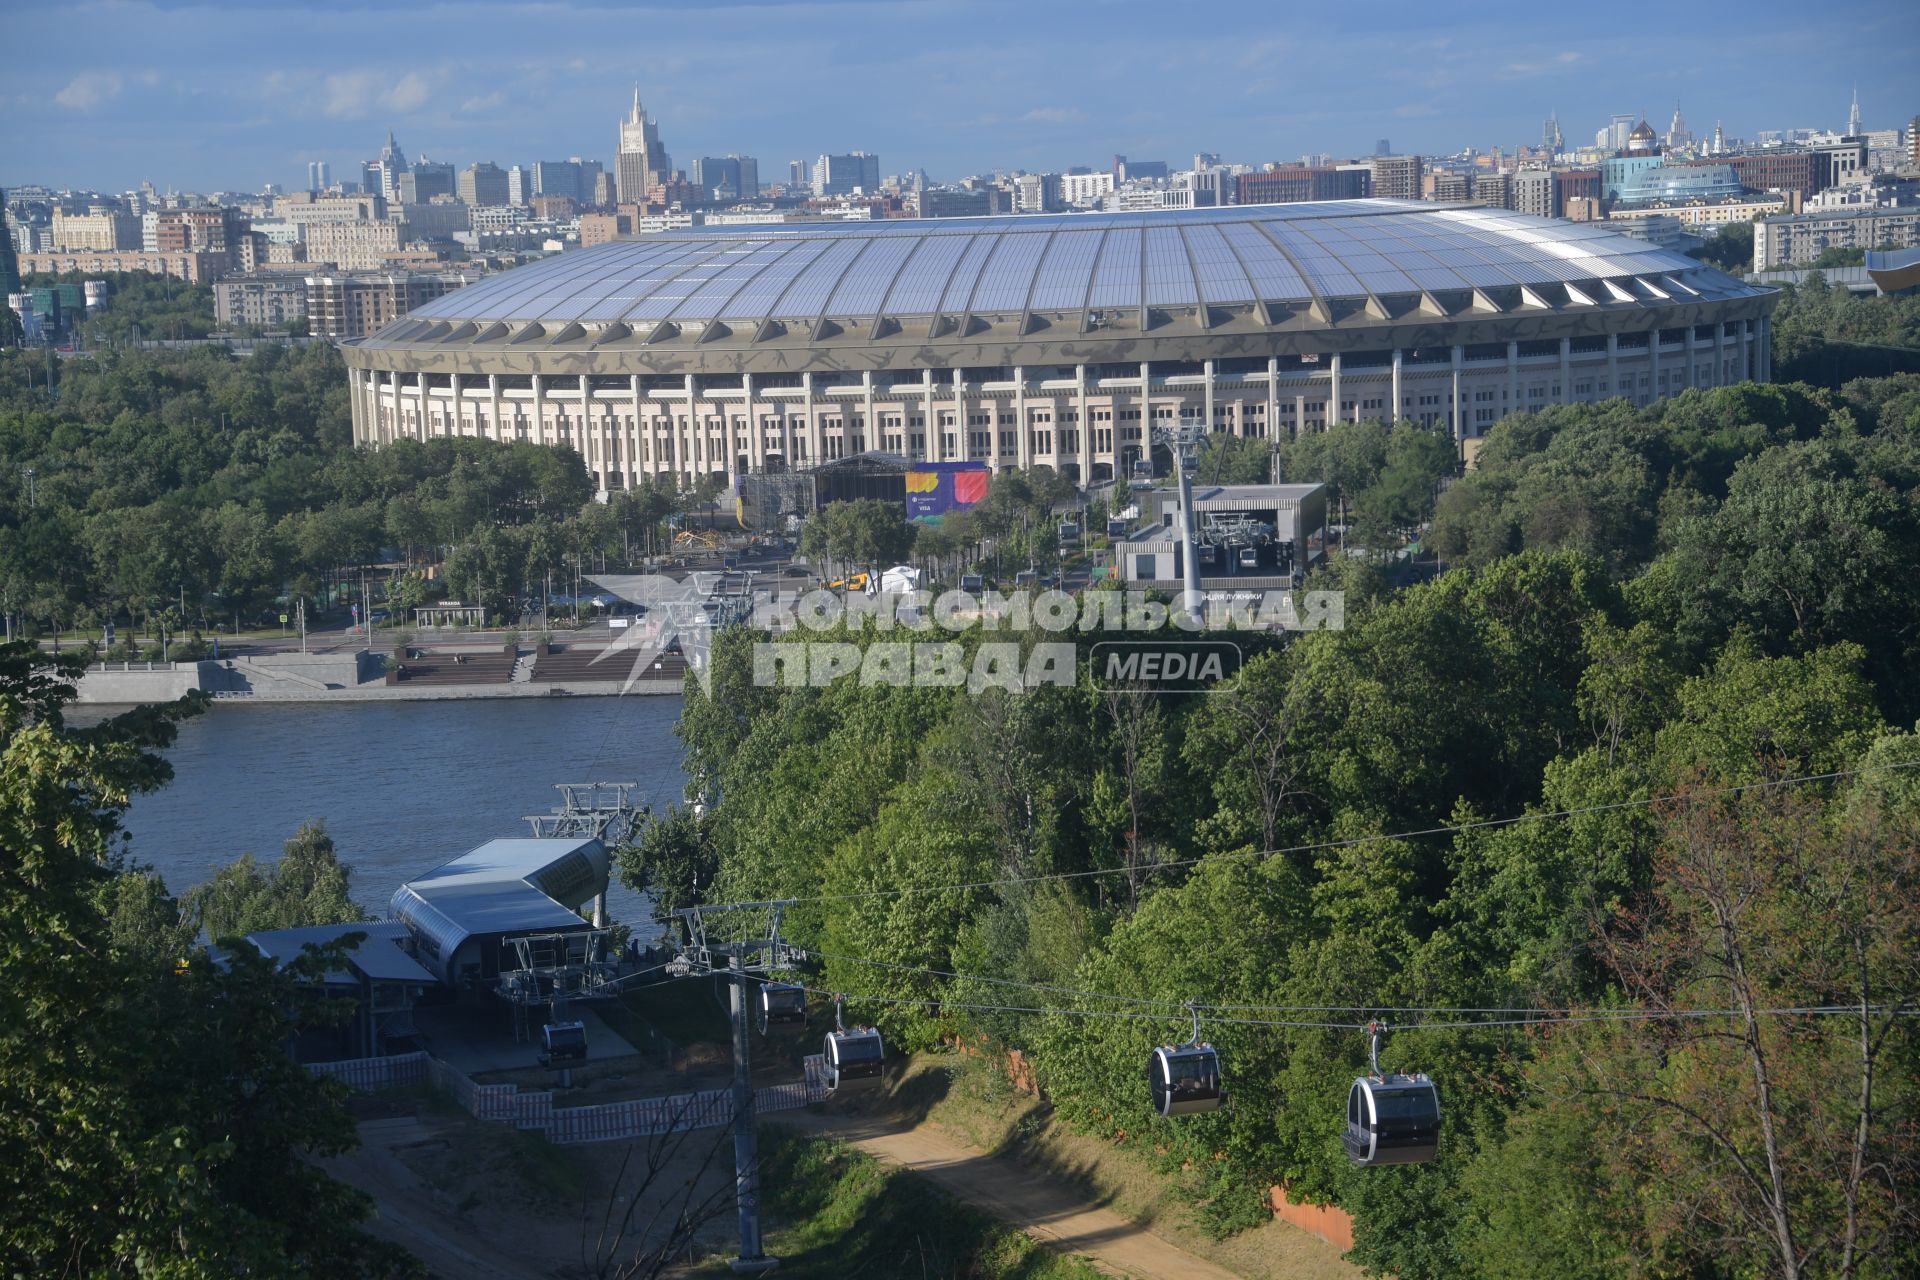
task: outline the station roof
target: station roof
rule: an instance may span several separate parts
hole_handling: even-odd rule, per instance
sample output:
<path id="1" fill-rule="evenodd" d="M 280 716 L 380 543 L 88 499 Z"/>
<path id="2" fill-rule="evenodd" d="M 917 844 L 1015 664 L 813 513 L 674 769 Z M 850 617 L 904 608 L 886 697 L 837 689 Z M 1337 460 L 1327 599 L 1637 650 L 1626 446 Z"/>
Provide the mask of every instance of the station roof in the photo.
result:
<path id="1" fill-rule="evenodd" d="M 470 937 L 582 929 L 588 925 L 573 909 L 606 888 L 609 865 L 608 850 L 596 839 L 494 839 L 410 881 L 395 892 L 390 908 L 430 949 L 450 979 L 453 952 Z"/>
<path id="2" fill-rule="evenodd" d="M 430 985 L 438 979 L 415 961 L 400 945 L 410 937 L 406 926 L 398 920 L 321 925 L 250 933 L 245 938 L 264 956 L 283 966 L 299 957 L 306 945 L 323 946 L 355 932 L 367 935 L 349 954 L 349 963 L 356 972 L 373 981 L 401 982 Z M 328 982 L 352 982 L 354 975 L 338 969 L 327 974 Z"/>
<path id="3" fill-rule="evenodd" d="M 499 341 L 537 332 L 540 338 L 619 327 L 634 332 L 834 323 L 880 328 L 888 318 L 1324 304 L 1328 301 L 1618 282 L 1626 299 L 1665 297 L 1661 283 L 1645 293 L 1629 279 L 1711 275 L 1699 262 L 1595 224 L 1551 220 L 1495 209 L 1371 199 L 1151 212 L 700 227 L 651 234 L 557 255 L 430 301 L 372 341 Z"/>

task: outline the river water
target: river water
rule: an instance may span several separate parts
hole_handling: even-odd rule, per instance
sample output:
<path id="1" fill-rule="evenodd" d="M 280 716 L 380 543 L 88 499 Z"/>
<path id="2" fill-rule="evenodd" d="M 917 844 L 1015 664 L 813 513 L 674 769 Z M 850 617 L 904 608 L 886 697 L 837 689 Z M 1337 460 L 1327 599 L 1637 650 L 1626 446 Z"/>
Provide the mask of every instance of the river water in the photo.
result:
<path id="1" fill-rule="evenodd" d="M 523 817 L 558 805 L 555 782 L 636 781 L 636 797 L 659 810 L 682 799 L 681 748 L 672 731 L 682 703 L 678 696 L 642 696 L 357 703 L 219 704 L 181 725 L 177 743 L 165 753 L 176 773 L 167 788 L 135 799 L 126 818 L 133 858 L 155 868 L 176 895 L 244 852 L 271 862 L 304 820 L 322 818 L 351 874 L 352 897 L 376 916 L 385 916 L 390 896 L 401 883 L 492 838 L 531 834 Z M 637 923 L 651 915 L 644 900 L 615 879 L 608 898 L 614 920 Z M 91 708 L 79 708 L 69 717 L 77 725 Z"/>

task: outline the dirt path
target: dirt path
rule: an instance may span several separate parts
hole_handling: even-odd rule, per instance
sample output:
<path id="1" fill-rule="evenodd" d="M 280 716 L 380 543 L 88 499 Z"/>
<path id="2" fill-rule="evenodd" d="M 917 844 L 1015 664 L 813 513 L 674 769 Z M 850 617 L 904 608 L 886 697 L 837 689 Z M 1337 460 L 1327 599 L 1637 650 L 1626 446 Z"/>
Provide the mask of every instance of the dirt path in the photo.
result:
<path id="1" fill-rule="evenodd" d="M 368 1193 L 376 1200 L 377 1215 L 364 1225 L 368 1233 L 404 1246 L 427 1265 L 432 1274 L 442 1280 L 552 1280 L 554 1261 L 517 1257 L 500 1249 L 497 1241 L 481 1241 L 440 1193 L 424 1182 L 397 1154 L 404 1148 L 438 1141 L 441 1128 L 413 1116 L 360 1122 L 361 1147 L 351 1153 L 322 1162 L 328 1173 Z"/>
<path id="2" fill-rule="evenodd" d="M 1235 1274 L 1190 1253 L 1112 1211 L 1092 1203 L 1057 1182 L 1007 1161 L 993 1158 L 924 1124 L 904 1131 L 887 1118 L 865 1117 L 814 1108 L 781 1116 L 779 1124 L 832 1136 L 884 1161 L 925 1176 L 951 1194 L 1027 1231 L 1030 1235 L 1068 1254 L 1081 1255 L 1111 1274 L 1155 1280 L 1236 1280 Z"/>

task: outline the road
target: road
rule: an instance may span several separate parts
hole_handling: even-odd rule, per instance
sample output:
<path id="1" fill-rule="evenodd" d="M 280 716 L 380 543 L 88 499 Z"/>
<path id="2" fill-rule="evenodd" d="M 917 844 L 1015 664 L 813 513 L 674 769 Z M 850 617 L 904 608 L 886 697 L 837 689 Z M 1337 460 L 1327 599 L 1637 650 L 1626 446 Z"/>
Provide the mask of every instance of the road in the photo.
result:
<path id="1" fill-rule="evenodd" d="M 952 1195 L 1026 1231 L 1029 1235 L 1063 1252 L 1084 1257 L 1109 1274 L 1153 1280 L 1236 1280 L 1235 1274 L 1186 1251 L 1116 1213 L 1090 1203 L 1070 1187 L 1006 1160 L 996 1159 L 925 1124 L 902 1132 L 892 1118 L 855 1116 L 816 1108 L 783 1116 L 779 1123 L 842 1140 L 874 1157 L 927 1178 Z"/>

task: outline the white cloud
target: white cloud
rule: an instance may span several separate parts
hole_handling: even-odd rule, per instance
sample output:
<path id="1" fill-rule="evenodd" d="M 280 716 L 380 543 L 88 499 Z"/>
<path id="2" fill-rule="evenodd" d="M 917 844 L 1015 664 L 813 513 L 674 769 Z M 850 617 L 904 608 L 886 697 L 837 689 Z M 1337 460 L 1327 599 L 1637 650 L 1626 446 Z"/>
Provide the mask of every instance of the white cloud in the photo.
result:
<path id="1" fill-rule="evenodd" d="M 385 104 L 394 111 L 405 112 L 414 110 L 426 102 L 430 91 L 427 79 L 417 72 L 408 72 L 385 96 Z"/>
<path id="2" fill-rule="evenodd" d="M 123 87 L 122 77 L 112 72 L 88 72 L 77 76 L 55 94 L 55 102 L 65 108 L 82 111 L 92 110 L 118 95 Z"/>
<path id="3" fill-rule="evenodd" d="M 1085 122 L 1086 114 L 1078 108 L 1068 107 L 1039 107 L 1026 112 L 1022 119 L 1029 122 L 1051 124 L 1072 124 Z"/>
<path id="4" fill-rule="evenodd" d="M 417 71 L 409 71 L 397 81 L 390 83 L 381 74 L 363 71 L 328 75 L 324 83 L 325 93 L 323 111 L 329 118 L 349 120 L 365 118 L 375 106 L 402 113 L 413 111 L 426 103 L 432 90 L 428 79 Z"/>
<path id="5" fill-rule="evenodd" d="M 461 109 L 464 114 L 483 114 L 498 109 L 507 102 L 505 91 L 497 90 L 484 96 L 467 99 L 462 104 Z"/>

